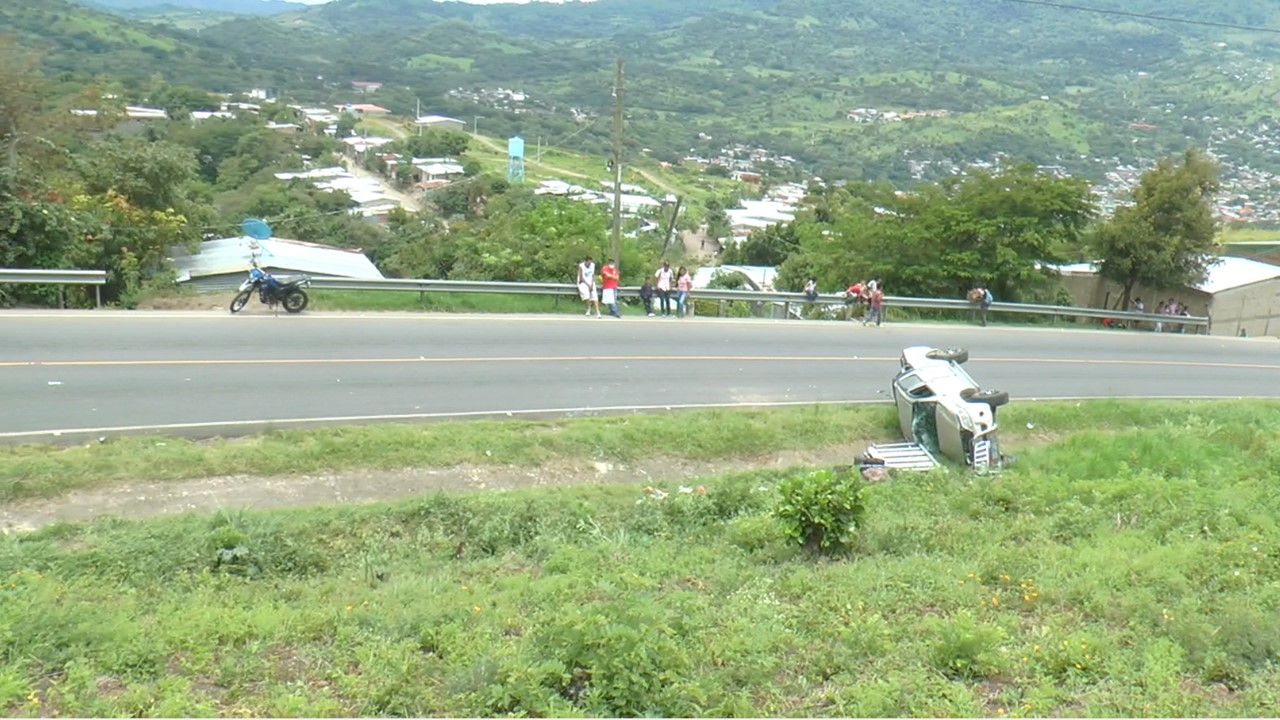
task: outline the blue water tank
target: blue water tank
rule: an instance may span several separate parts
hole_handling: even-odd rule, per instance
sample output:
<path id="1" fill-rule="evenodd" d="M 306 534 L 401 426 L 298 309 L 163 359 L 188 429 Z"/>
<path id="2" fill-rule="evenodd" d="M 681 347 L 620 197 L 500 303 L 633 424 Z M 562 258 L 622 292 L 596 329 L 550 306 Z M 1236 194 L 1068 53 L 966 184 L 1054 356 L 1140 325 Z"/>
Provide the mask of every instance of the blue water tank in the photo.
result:
<path id="1" fill-rule="evenodd" d="M 517 136 L 509 139 L 508 144 L 508 153 L 509 157 L 518 158 L 524 158 L 524 141 L 522 137 Z"/>

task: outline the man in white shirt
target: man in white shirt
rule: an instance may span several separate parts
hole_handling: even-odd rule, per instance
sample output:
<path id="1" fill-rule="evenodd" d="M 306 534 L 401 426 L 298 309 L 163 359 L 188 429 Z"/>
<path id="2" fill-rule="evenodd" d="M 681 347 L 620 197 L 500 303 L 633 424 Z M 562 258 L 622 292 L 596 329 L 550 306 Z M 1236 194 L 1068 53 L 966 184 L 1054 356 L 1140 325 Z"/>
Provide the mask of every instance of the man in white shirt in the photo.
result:
<path id="1" fill-rule="evenodd" d="M 670 316 L 671 312 L 670 299 L 670 295 L 674 279 L 674 272 L 670 266 L 669 261 L 664 259 L 661 267 L 657 269 L 654 275 L 655 281 L 655 290 L 658 297 L 661 311 L 664 316 Z"/>
<path id="2" fill-rule="evenodd" d="M 592 257 L 588 256 L 578 266 L 578 275 L 577 282 L 580 295 L 586 308 L 585 316 L 591 316 L 593 307 L 596 316 L 600 318 L 599 300 L 596 292 L 595 265 Z"/>

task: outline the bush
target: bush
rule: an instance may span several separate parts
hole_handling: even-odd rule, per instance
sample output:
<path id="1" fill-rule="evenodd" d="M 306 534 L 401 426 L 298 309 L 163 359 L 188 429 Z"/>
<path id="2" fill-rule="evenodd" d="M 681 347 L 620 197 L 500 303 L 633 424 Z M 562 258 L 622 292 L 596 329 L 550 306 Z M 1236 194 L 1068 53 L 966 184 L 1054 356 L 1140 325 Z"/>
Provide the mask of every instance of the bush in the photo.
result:
<path id="1" fill-rule="evenodd" d="M 932 648 L 932 663 L 939 671 L 954 679 L 979 679 L 1000 674 L 1003 670 L 999 647 L 1004 638 L 1003 632 L 997 627 L 980 625 L 966 614 L 948 620 L 930 619 L 931 630 L 935 636 Z"/>
<path id="2" fill-rule="evenodd" d="M 866 511 L 862 496 L 862 483 L 850 473 L 822 470 L 784 480 L 779 487 L 782 496 L 780 504 L 775 512 L 782 524 L 786 536 L 811 551 L 821 553 L 843 552 L 850 548 L 857 531 L 863 523 Z"/>

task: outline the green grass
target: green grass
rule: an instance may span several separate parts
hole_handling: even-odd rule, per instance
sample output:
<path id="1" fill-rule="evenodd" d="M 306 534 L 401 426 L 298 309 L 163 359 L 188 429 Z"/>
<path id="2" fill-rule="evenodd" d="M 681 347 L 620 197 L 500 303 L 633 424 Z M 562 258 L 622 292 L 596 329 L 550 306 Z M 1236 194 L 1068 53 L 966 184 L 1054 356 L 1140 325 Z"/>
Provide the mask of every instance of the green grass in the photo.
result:
<path id="1" fill-rule="evenodd" d="M 649 456 L 655 446 L 668 456 L 698 460 L 759 457 L 761 449 L 802 449 L 838 445 L 870 437 L 891 436 L 893 417 L 886 407 L 870 411 L 860 406 L 810 406 L 770 410 L 742 411 L 692 411 L 669 415 L 640 415 L 547 422 L 458 422 L 272 431 L 257 437 L 204 441 L 176 438 L 126 438 L 74 447 L 38 445 L 0 447 L 0 503 L 23 498 L 56 496 L 74 489 L 123 482 L 135 479 L 170 480 L 246 473 L 272 475 L 355 468 L 395 469 L 463 464 L 535 466 L 554 459 L 579 461 L 588 466 L 594 460 L 633 461 Z"/>
<path id="2" fill-rule="evenodd" d="M 1280 229 L 1271 228 L 1251 227 L 1244 225 L 1229 225 L 1222 229 L 1218 237 L 1218 243 L 1228 245 L 1234 243 L 1274 243 L 1280 246 Z"/>
<path id="3" fill-rule="evenodd" d="M 0 538 L 0 705 L 11 715 L 494 716 L 1272 716 L 1280 699 L 1279 511 L 1280 406 L 1275 403 L 1107 403 L 1010 405 L 1005 428 L 1037 426 L 1005 438 L 1021 458 L 1000 475 L 912 474 L 864 489 L 867 517 L 848 556 L 814 558 L 785 541 L 773 513 L 784 471 L 762 470 L 700 480 L 706 494 L 675 492 L 660 500 L 633 486 L 582 487 L 429 497 L 396 504 L 269 513 L 227 512 L 133 523 L 111 520 Z M 669 435 L 630 450 L 678 446 L 688 416 L 672 416 Z M 873 427 L 889 415 L 873 410 Z"/>
<path id="4" fill-rule="evenodd" d="M 412 58 L 406 63 L 407 67 L 414 68 L 449 67 L 469 72 L 474 62 L 474 58 L 459 58 L 427 53 Z"/>
<path id="5" fill-rule="evenodd" d="M 581 304 L 576 298 L 547 296 L 511 294 L 435 292 L 420 294 L 410 291 L 387 291 L 383 292 L 328 290 L 308 291 L 311 298 L 309 308 L 320 311 L 411 311 L 510 313 L 564 313 L 581 312 Z"/>

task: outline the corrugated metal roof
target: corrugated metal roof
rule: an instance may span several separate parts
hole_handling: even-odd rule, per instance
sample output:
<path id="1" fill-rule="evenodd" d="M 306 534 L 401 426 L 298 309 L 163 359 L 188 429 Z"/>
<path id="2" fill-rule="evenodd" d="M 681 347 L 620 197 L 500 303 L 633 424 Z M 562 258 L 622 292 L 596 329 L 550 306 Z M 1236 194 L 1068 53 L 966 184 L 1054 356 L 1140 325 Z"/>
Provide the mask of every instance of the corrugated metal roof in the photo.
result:
<path id="1" fill-rule="evenodd" d="M 247 237 L 232 237 L 203 242 L 196 254 L 176 254 L 172 259 L 177 270 L 177 282 L 186 282 L 199 277 L 249 271 L 252 259 L 256 256 L 261 267 L 279 269 L 320 276 L 378 279 L 383 277 L 376 267 L 362 252 L 293 240 L 278 238 L 259 240 Z"/>
<path id="2" fill-rule="evenodd" d="M 776 267 L 768 266 L 725 265 L 700 268 L 694 273 L 693 284 L 695 288 L 706 288 L 715 275 L 721 272 L 727 274 L 738 272 L 746 276 L 756 289 L 772 290 L 777 273 Z"/>
<path id="3" fill-rule="evenodd" d="M 1206 280 L 1195 287 L 1199 290 L 1212 294 L 1269 280 L 1280 278 L 1280 266 L 1273 265 L 1245 258 L 1227 256 L 1219 258 L 1217 262 L 1209 267 Z"/>
<path id="4" fill-rule="evenodd" d="M 1269 280 L 1280 278 L 1280 266 L 1245 258 L 1230 256 L 1221 256 L 1207 268 L 1207 276 L 1205 281 L 1191 287 L 1206 293 L 1212 294 Z M 1084 275 L 1097 274 L 1097 264 L 1088 262 L 1081 262 L 1067 265 L 1048 266 L 1063 274 Z"/>

